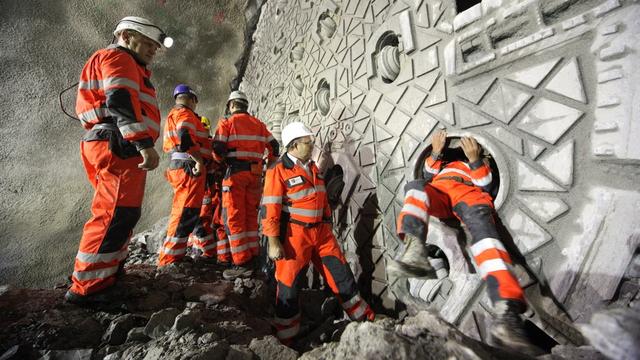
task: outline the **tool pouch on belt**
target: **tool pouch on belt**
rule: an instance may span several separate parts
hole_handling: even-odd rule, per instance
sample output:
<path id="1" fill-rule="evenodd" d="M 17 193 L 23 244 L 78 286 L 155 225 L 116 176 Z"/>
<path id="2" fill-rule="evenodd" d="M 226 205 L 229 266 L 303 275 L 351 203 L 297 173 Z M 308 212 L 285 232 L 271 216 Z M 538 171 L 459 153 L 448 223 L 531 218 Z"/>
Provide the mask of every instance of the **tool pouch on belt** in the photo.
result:
<path id="1" fill-rule="evenodd" d="M 193 172 L 195 168 L 195 161 L 191 160 L 186 160 L 178 159 L 180 160 L 172 159 L 169 164 L 169 169 L 173 170 L 178 169 L 183 169 L 187 175 L 194 177 Z"/>
<path id="2" fill-rule="evenodd" d="M 262 164 L 258 163 L 251 163 L 250 171 L 252 175 L 260 176 L 262 175 L 262 171 L 263 169 Z"/>
<path id="3" fill-rule="evenodd" d="M 141 156 L 135 146 L 130 142 L 124 139 L 115 125 L 111 124 L 99 124 L 104 126 L 99 128 L 96 126 L 92 129 L 86 132 L 83 137 L 83 141 L 91 142 L 92 141 L 108 141 L 110 151 L 121 159 L 126 159 L 138 156 Z M 108 128 L 103 125 L 112 125 L 114 128 Z"/>
<path id="4" fill-rule="evenodd" d="M 252 168 L 253 163 L 246 161 L 235 161 L 228 163 L 228 164 L 225 175 L 225 179 L 229 178 L 230 176 L 239 172 L 245 171 L 249 171 L 253 173 Z"/>

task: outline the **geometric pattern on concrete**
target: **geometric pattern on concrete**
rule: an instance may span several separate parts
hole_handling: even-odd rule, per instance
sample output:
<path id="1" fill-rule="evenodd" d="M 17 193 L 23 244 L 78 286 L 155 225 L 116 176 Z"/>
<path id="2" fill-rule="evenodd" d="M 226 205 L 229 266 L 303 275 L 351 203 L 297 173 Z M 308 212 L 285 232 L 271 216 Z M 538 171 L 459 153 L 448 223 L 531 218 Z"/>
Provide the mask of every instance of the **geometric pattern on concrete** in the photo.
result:
<path id="1" fill-rule="evenodd" d="M 579 102 L 586 103 L 586 98 L 582 83 L 581 75 L 576 58 L 572 58 L 565 64 L 549 82 L 545 88 L 545 89 L 570 98 Z"/>
<path id="2" fill-rule="evenodd" d="M 484 112 L 507 124 L 511 122 L 513 118 L 531 98 L 532 96 L 525 92 L 505 83 L 499 83 L 489 95 L 484 100 L 481 108 Z"/>
<path id="3" fill-rule="evenodd" d="M 529 216 L 519 209 L 510 212 L 507 216 L 506 222 L 513 233 L 512 235 L 516 244 L 521 252 L 526 255 L 551 240 L 551 235 L 548 233 Z"/>
<path id="4" fill-rule="evenodd" d="M 569 207 L 563 200 L 556 197 L 520 194 L 516 196 L 520 202 L 530 211 L 543 221 L 547 223 L 551 221 L 569 210 Z"/>
<path id="5" fill-rule="evenodd" d="M 549 251 L 535 252 L 543 246 L 558 246 L 563 239 L 556 237 L 575 217 L 570 206 L 583 204 L 573 193 L 574 177 L 588 180 L 580 163 L 590 154 L 605 158 L 634 159 L 640 157 L 623 135 L 634 131 L 619 119 L 629 119 L 631 103 L 617 89 L 632 77 L 621 69 L 611 69 L 615 62 L 630 54 L 631 45 L 609 47 L 604 34 L 597 49 L 586 51 L 594 29 L 607 11 L 590 9 L 580 26 L 571 28 L 571 21 L 544 25 L 538 2 L 518 3 L 514 0 L 502 0 L 499 9 L 482 8 L 482 17 L 454 31 L 455 5 L 454 1 L 372 0 L 329 0 L 323 1 L 289 0 L 276 15 L 276 2 L 266 2 L 254 37 L 255 42 L 241 87 L 252 99 L 250 111 L 266 121 L 276 137 L 283 125 L 295 118 L 309 124 L 318 135 L 317 147 L 331 140 L 333 155 L 340 154 L 340 165 L 357 173 L 344 200 L 349 225 L 337 236 L 348 251 L 356 250 L 357 235 L 369 236 L 376 269 L 372 279 L 373 294 L 382 295 L 385 303 L 393 299 L 384 271 L 386 259 L 396 256 L 401 246 L 395 234 L 395 220 L 401 204 L 403 183 L 413 178 L 413 169 L 435 129 L 477 134 L 502 153 L 510 190 L 499 212 L 521 250 L 547 258 Z M 505 26 L 520 18 L 527 18 L 530 26 L 519 28 L 517 35 L 486 48 L 483 42 L 469 62 L 461 56 L 461 42 L 479 34 L 486 40 L 493 40 L 492 25 Z M 390 82 L 383 81 L 380 75 L 377 44 L 383 34 L 398 35 L 398 77 Z M 446 309 L 450 319 L 473 313 L 464 306 L 474 306 L 477 291 L 474 296 Z M 447 288 L 449 299 L 464 295 L 462 290 L 473 283 L 452 278 L 453 285 Z M 590 125 L 594 107 L 586 101 L 598 101 L 592 137 L 598 141 L 592 145 L 586 143 L 585 128 Z M 374 216 L 380 225 L 366 231 L 352 231 L 358 221 Z M 599 59 L 597 73 L 589 74 L 594 55 Z M 374 199 L 375 209 L 366 211 L 361 206 Z M 424 285 L 416 290 L 420 297 L 427 296 Z M 587 155 L 575 152 L 590 146 L 592 151 Z M 500 16 L 484 15 L 484 11 L 500 11 Z M 568 53 L 558 50 L 570 42 Z M 569 14 L 577 2 L 569 2 Z M 320 15 L 329 16 L 319 23 Z M 518 6 L 527 11 L 517 13 Z"/>
<path id="6" fill-rule="evenodd" d="M 512 150 L 518 154 L 523 156 L 523 139 L 504 128 L 499 126 L 492 126 L 494 127 L 483 128 L 482 130 L 500 142 L 508 146 Z"/>
<path id="7" fill-rule="evenodd" d="M 559 186 L 548 177 L 535 169 L 521 160 L 519 160 L 517 169 L 518 177 L 518 189 L 524 191 L 547 191 L 558 192 L 565 190 Z"/>
<path id="8" fill-rule="evenodd" d="M 582 111 L 573 108 L 557 102 L 543 98 L 538 101 L 525 115 L 518 125 L 518 128 L 540 139 L 552 144 L 555 144 L 560 137 L 583 115 Z"/>
<path id="9" fill-rule="evenodd" d="M 509 75 L 505 76 L 505 78 L 527 86 L 533 88 L 537 88 L 539 84 L 543 81 L 555 66 L 562 58 L 557 58 L 528 68 L 514 73 Z"/>
<path id="10" fill-rule="evenodd" d="M 558 146 L 554 149 L 548 152 L 541 158 L 537 162 L 551 174 L 556 179 L 563 185 L 570 186 L 573 181 L 573 168 L 574 146 L 574 140 L 570 140 L 565 143 Z"/>

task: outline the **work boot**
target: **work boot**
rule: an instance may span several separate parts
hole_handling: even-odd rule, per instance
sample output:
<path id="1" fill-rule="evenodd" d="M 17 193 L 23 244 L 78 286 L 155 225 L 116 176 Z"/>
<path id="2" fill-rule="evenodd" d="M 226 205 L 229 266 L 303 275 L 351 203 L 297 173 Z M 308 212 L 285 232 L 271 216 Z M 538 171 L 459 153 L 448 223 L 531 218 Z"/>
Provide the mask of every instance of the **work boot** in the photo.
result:
<path id="1" fill-rule="evenodd" d="M 436 272 L 429 261 L 425 242 L 418 238 L 410 234 L 405 234 L 404 240 L 405 244 L 405 249 L 399 260 L 390 260 L 387 266 L 387 271 L 390 276 L 400 277 L 423 278 L 437 278 Z"/>
<path id="2" fill-rule="evenodd" d="M 253 275 L 254 271 L 254 259 L 253 259 L 241 265 L 234 265 L 230 268 L 223 271 L 223 278 L 227 280 L 234 280 L 237 278 L 249 278 Z"/>
<path id="3" fill-rule="evenodd" d="M 109 303 L 115 299 L 115 293 L 113 290 L 113 286 L 109 288 L 96 293 L 85 295 L 81 295 L 74 292 L 70 289 L 65 293 L 64 298 L 65 302 L 76 305 L 81 306 L 86 306 Z"/>
<path id="4" fill-rule="evenodd" d="M 489 341 L 490 345 L 497 347 L 508 348 L 535 357 L 545 353 L 542 349 L 533 344 L 527 335 L 524 328 L 524 324 L 519 314 L 523 304 L 516 301 L 503 300 L 495 302 L 494 306 L 496 313 L 496 318 L 493 322 L 490 334 Z"/>

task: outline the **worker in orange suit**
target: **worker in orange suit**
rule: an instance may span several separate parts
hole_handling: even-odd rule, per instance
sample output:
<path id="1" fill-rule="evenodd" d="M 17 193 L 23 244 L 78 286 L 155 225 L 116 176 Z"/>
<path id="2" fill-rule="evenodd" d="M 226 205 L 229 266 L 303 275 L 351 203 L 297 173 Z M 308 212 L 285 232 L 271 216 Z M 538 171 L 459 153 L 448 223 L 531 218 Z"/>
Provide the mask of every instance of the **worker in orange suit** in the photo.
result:
<path id="1" fill-rule="evenodd" d="M 157 104 L 156 92 L 150 80 L 151 73 L 147 66 L 151 64 L 159 47 L 171 47 L 172 41 L 161 29 L 146 19 L 137 17 L 125 17 L 117 25 L 113 33 L 117 42 L 94 53 L 86 63 L 81 73 L 76 104 L 76 112 L 86 132 L 81 143 L 81 156 L 87 176 L 95 192 L 91 206 L 92 216 L 85 224 L 71 279 L 72 285 L 65 295 L 65 301 L 78 304 L 109 300 L 106 290 L 116 283 L 116 275 L 123 273 L 128 244 L 132 231 L 140 217 L 147 171 L 155 169 L 160 161 L 154 145 L 160 131 L 160 111 Z"/>
<path id="2" fill-rule="evenodd" d="M 160 267 L 181 261 L 186 253 L 188 238 L 198 221 L 205 190 L 206 172 L 205 161 L 211 161 L 211 150 L 208 130 L 203 125 L 200 117 L 195 111 L 198 100 L 196 93 L 187 85 L 181 84 L 174 89 L 175 106 L 169 113 L 165 127 L 163 149 L 171 158 L 168 171 L 164 174 L 174 190 L 174 196 L 165 240 L 159 254 L 158 265 Z"/>
<path id="3" fill-rule="evenodd" d="M 205 188 L 200 211 L 199 218 L 188 240 L 188 246 L 192 246 L 194 250 L 194 255 L 196 259 L 204 260 L 215 259 L 215 256 L 211 256 L 212 249 L 215 249 L 215 242 L 213 238 L 212 223 L 213 212 L 212 203 L 212 194 L 211 189 L 212 177 L 215 170 L 213 164 L 212 160 L 205 163 L 207 171 L 205 183 Z M 206 116 L 201 116 L 201 122 L 209 135 L 207 141 L 211 144 L 212 138 L 210 135 L 210 121 Z"/>
<path id="4" fill-rule="evenodd" d="M 200 213 L 199 221 L 192 234 L 191 240 L 194 248 L 199 250 L 199 259 L 207 261 L 212 261 L 216 259 L 222 264 L 230 264 L 230 251 L 227 246 L 226 252 L 223 256 L 219 256 L 218 250 L 220 239 L 225 240 L 226 236 L 224 229 L 220 229 L 221 215 L 221 182 L 224 175 L 224 166 L 216 161 L 213 160 L 207 164 L 207 175 L 204 196 Z"/>
<path id="5" fill-rule="evenodd" d="M 275 158 L 279 152 L 279 145 L 264 123 L 247 113 L 249 104 L 247 96 L 241 91 L 233 91 L 228 98 L 227 109 L 231 115 L 219 122 L 214 136 L 213 149 L 216 159 L 225 162 L 227 166 L 226 173 L 222 183 L 222 214 L 224 221 L 232 259 L 234 266 L 224 271 L 222 276 L 226 279 L 234 279 L 238 277 L 250 277 L 253 273 L 255 265 L 254 258 L 259 254 L 258 231 L 258 221 L 257 217 L 261 193 L 261 182 L 265 153 L 271 158 Z"/>
<path id="6" fill-rule="evenodd" d="M 434 216 L 440 219 L 457 218 L 466 226 L 472 237 L 470 249 L 478 268 L 480 274 L 486 282 L 489 298 L 493 302 L 497 315 L 497 321 L 491 329 L 492 339 L 495 345 L 508 347 L 533 355 L 540 353 L 540 349 L 532 345 L 525 332 L 519 315 L 527 308 L 523 291 L 512 271 L 512 260 L 499 238 L 495 223 L 496 214 L 490 193 L 492 189 L 492 174 L 487 161 L 482 158 L 482 148 L 473 137 L 461 137 L 459 147 L 447 148 L 447 135 L 445 131 L 439 131 L 433 137 L 431 154 L 426 158 L 424 166 L 424 180 L 410 181 L 405 188 L 405 200 L 397 221 L 397 230 L 399 237 L 405 242 L 405 250 L 398 261 L 390 260 L 387 270 L 390 275 L 412 277 L 437 277 L 428 260 L 426 245 L 429 216 Z"/>
<path id="7" fill-rule="evenodd" d="M 273 165 L 266 171 L 262 202 L 262 232 L 268 239 L 268 256 L 275 261 L 275 277 L 277 284 L 275 328 L 278 339 L 289 346 L 299 332 L 301 315 L 298 300 L 298 288 L 296 283 L 303 268 L 313 261 L 314 266 L 322 274 L 331 290 L 336 295 L 351 320 L 373 320 L 375 314 L 359 294 L 353 274 L 332 232 L 331 215 L 323 178 L 314 162 L 310 160 L 314 144 L 313 134 L 307 126 L 300 122 L 294 122 L 287 125 L 282 132 L 282 140 L 287 152 Z"/>

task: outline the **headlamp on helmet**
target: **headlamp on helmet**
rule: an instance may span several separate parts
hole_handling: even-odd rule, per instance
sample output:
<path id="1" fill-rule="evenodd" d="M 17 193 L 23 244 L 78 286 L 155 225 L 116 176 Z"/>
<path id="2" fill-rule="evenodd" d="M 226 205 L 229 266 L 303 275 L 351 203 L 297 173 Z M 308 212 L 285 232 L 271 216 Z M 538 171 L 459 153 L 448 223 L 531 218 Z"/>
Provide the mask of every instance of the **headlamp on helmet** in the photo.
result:
<path id="1" fill-rule="evenodd" d="M 122 19 L 117 25 L 113 33 L 116 37 L 122 30 L 133 30 L 145 36 L 160 45 L 166 48 L 170 48 L 174 42 L 172 38 L 168 36 L 161 28 L 144 18 L 132 16 L 129 16 Z"/>

